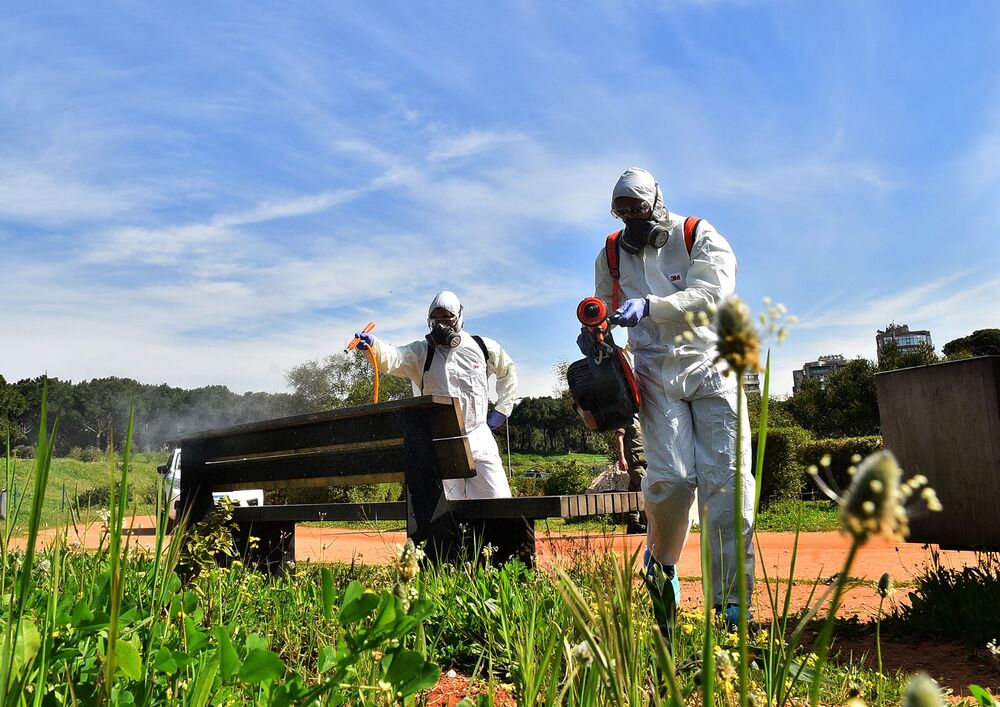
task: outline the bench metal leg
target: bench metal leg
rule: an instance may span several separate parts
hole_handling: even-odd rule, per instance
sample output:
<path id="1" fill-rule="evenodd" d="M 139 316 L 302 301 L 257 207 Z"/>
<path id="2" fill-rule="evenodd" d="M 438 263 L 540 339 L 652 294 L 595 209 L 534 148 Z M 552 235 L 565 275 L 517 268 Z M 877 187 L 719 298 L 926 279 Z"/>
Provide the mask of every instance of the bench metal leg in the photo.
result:
<path id="1" fill-rule="evenodd" d="M 287 571 L 294 567 L 295 547 L 295 523 L 284 521 L 259 521 L 251 523 L 240 523 L 234 533 L 239 556 L 244 558 L 245 564 L 270 574 Z M 252 537 L 258 539 L 252 548 L 249 540 Z"/>

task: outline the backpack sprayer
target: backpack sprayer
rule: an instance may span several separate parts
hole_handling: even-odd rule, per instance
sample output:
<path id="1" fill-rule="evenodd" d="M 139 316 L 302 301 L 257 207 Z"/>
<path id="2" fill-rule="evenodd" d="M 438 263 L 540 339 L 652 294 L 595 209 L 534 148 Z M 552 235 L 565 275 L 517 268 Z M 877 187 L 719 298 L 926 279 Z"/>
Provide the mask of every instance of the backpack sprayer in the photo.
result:
<path id="1" fill-rule="evenodd" d="M 567 371 L 567 382 L 577 410 L 589 430 L 605 431 L 629 426 L 642 403 L 633 372 L 621 348 L 616 345 L 610 330 L 618 320 L 615 315 L 608 316 L 607 306 L 602 299 L 590 297 L 581 301 L 577 308 L 577 317 L 581 323 L 587 350 L 585 358 L 571 363 Z"/>
<path id="2" fill-rule="evenodd" d="M 374 387 L 373 403 L 378 403 L 379 393 L 379 373 L 377 363 L 374 352 L 370 346 L 366 350 L 373 369 Z M 347 353 L 355 349 L 362 340 L 358 337 L 354 337 L 345 348 L 343 352 Z M 368 333 L 375 328 L 375 324 L 372 320 L 363 328 L 362 333 Z"/>

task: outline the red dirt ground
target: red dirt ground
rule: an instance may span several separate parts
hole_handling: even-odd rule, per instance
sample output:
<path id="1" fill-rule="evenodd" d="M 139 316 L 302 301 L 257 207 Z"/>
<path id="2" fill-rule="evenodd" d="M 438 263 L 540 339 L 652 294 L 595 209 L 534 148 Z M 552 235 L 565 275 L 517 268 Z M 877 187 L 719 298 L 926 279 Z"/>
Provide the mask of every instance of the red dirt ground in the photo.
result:
<path id="1" fill-rule="evenodd" d="M 956 643 L 931 641 L 898 641 L 882 639 L 883 664 L 887 671 L 902 670 L 909 673 L 922 669 L 959 694 L 967 694 L 967 686 L 974 682 L 1000 695 L 1000 671 L 983 649 L 975 653 Z M 887 571 L 898 585 L 914 579 L 930 561 L 930 549 L 921 545 L 873 540 L 859 551 L 851 571 L 852 578 L 869 581 L 848 588 L 837 616 L 867 620 L 875 615 L 879 599 L 873 584 Z M 403 530 L 388 532 L 298 526 L 296 530 L 296 561 L 388 563 L 395 557 L 395 546 L 406 540 Z M 802 609 L 816 579 L 828 580 L 840 570 L 850 542 L 837 532 L 801 533 L 796 554 L 792 603 L 793 610 Z M 539 564 L 543 567 L 571 561 L 574 557 L 612 549 L 621 554 L 630 554 L 642 550 L 645 536 L 614 534 L 537 534 Z M 773 591 L 776 578 L 788 579 L 794 534 L 788 533 L 757 533 L 757 586 L 754 593 L 754 616 L 758 621 L 770 616 L 764 579 L 765 571 Z M 681 581 L 682 608 L 701 608 L 699 536 L 692 534 L 678 566 Z M 833 649 L 847 659 L 866 655 L 874 662 L 874 636 L 839 638 Z M 469 677 L 459 675 L 452 679 L 443 675 L 434 705 L 453 704 L 444 698 L 476 694 L 477 686 L 469 693 Z M 151 518 L 136 518 L 130 540 L 148 546 L 153 542 Z M 953 567 L 977 564 L 974 552 L 939 551 L 942 564 Z M 88 527 L 80 538 L 69 537 L 91 548 L 97 544 L 101 530 L 97 524 Z M 49 530 L 40 534 L 43 543 L 59 531 Z M 904 600 L 905 587 L 896 591 L 896 600 Z"/>

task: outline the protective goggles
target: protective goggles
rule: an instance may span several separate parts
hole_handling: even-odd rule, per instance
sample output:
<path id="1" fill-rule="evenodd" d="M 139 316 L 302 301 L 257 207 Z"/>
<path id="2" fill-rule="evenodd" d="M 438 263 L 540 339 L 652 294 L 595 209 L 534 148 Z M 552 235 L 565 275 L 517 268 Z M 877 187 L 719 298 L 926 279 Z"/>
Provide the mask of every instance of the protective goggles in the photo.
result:
<path id="1" fill-rule="evenodd" d="M 646 217 L 650 216 L 652 212 L 652 208 L 647 202 L 640 202 L 633 205 L 612 208 L 611 214 L 621 219 L 630 219 Z"/>
<path id="2" fill-rule="evenodd" d="M 458 322 L 458 315 L 449 313 L 449 314 L 442 316 L 431 316 L 428 318 L 430 323 L 441 323 L 446 324 L 454 328 Z"/>

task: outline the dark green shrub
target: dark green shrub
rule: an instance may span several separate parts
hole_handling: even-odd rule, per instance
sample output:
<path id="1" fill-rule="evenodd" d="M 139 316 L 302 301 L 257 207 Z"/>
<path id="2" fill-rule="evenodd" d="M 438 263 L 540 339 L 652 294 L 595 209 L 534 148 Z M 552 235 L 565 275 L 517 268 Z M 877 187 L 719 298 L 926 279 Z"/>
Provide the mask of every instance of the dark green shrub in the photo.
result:
<path id="1" fill-rule="evenodd" d="M 923 574 L 915 578 L 915 586 L 908 594 L 908 600 L 897 604 L 885 623 L 889 628 L 905 635 L 940 638 L 961 641 L 979 648 L 1000 636 L 1000 613 L 996 609 L 1000 604 L 1000 553 L 978 553 L 976 566 L 964 566 L 959 569 L 943 566 L 938 553 L 932 553 L 932 561 Z"/>
<path id="2" fill-rule="evenodd" d="M 536 496 L 545 495 L 546 491 L 545 486 L 546 479 L 530 478 L 515 476 L 508 480 L 511 487 L 512 495 L 516 497 L 521 496 Z"/>
<path id="3" fill-rule="evenodd" d="M 110 487 L 106 485 L 85 489 L 77 494 L 76 499 L 76 504 L 77 508 L 108 508 L 110 504 L 110 498 L 111 494 Z"/>
<path id="4" fill-rule="evenodd" d="M 546 469 L 548 476 L 544 481 L 545 494 L 550 495 L 569 495 L 583 493 L 587 488 L 595 476 L 590 465 L 577 461 L 555 464 Z"/>
<path id="5" fill-rule="evenodd" d="M 813 464 L 818 465 L 824 455 L 830 455 L 831 461 L 830 468 L 823 473 L 833 479 L 835 488 L 846 489 L 850 482 L 850 476 L 847 470 L 853 464 L 852 457 L 858 455 L 863 458 L 883 448 L 881 436 L 831 438 L 811 440 L 800 446 L 798 450 L 798 459 L 803 468 Z M 815 485 L 808 481 L 805 490 L 814 496 Z"/>
<path id="6" fill-rule="evenodd" d="M 98 448 L 94 447 L 72 447 L 67 454 L 68 458 L 87 463 L 105 461 L 107 458 L 107 454 Z"/>
<path id="7" fill-rule="evenodd" d="M 809 433 L 801 427 L 793 426 L 772 429 L 768 430 L 766 441 L 764 462 L 762 469 L 762 481 L 760 499 L 760 508 L 766 508 L 773 502 L 783 499 L 798 498 L 801 494 L 805 472 L 805 466 L 801 461 L 799 449 L 811 439 Z M 752 459 L 756 459 L 757 435 L 755 431 L 752 437 Z"/>

